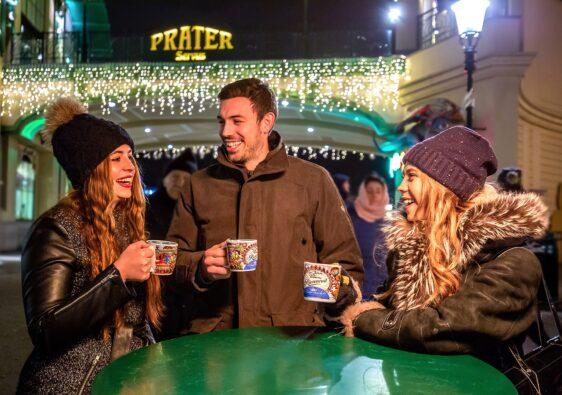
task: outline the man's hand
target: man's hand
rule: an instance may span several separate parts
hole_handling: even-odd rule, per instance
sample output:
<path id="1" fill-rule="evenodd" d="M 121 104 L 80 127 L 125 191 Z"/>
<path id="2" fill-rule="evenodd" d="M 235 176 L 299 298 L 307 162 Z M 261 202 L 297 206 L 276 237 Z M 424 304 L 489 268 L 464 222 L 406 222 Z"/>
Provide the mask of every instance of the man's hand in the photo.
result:
<path id="1" fill-rule="evenodd" d="M 202 271 L 202 275 L 205 280 L 213 281 L 221 279 L 229 278 L 231 273 L 228 264 L 226 256 L 226 241 L 211 247 L 205 251 L 203 260 L 200 267 Z"/>

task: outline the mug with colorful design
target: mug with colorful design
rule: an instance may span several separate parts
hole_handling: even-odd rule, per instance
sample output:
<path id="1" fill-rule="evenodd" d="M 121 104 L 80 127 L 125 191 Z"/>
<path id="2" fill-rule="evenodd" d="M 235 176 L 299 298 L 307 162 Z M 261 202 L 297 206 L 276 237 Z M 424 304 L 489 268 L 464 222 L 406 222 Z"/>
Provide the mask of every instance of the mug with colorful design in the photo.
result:
<path id="1" fill-rule="evenodd" d="M 253 239 L 228 239 L 226 243 L 227 260 L 231 271 L 240 272 L 252 271 L 256 270 L 258 259 L 258 251 L 257 240 Z"/>
<path id="2" fill-rule="evenodd" d="M 171 275 L 174 270 L 176 262 L 178 245 L 177 243 L 164 240 L 150 240 L 146 241 L 153 246 L 155 250 L 154 258 L 154 262 L 152 267 L 151 272 L 156 275 Z"/>
<path id="3" fill-rule="evenodd" d="M 308 262 L 304 262 L 304 299 L 310 301 L 329 303 L 335 303 L 339 294 L 340 287 L 342 280 L 341 267 L 339 263 L 327 264 Z"/>

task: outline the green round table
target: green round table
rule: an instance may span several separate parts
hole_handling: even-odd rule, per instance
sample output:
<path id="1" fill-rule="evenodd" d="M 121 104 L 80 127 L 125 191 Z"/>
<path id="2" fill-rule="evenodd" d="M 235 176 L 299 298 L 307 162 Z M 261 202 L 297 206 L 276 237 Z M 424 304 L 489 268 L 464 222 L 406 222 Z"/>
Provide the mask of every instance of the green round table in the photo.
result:
<path id="1" fill-rule="evenodd" d="M 115 361 L 101 371 L 95 379 L 92 390 L 93 394 L 332 394 L 354 395 L 359 394 L 516 394 L 516 390 L 505 376 L 489 365 L 469 355 L 447 356 L 419 354 L 389 348 L 354 338 L 347 338 L 335 333 L 312 328 L 252 328 L 220 331 L 199 335 L 187 336 L 158 343 L 131 353 Z"/>

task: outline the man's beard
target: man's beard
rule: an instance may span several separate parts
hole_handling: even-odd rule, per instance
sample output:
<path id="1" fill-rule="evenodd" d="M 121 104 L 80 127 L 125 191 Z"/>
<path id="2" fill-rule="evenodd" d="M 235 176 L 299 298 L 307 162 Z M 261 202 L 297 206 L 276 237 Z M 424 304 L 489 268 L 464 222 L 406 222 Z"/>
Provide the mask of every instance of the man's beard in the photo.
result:
<path id="1" fill-rule="evenodd" d="M 246 149 L 242 156 L 238 159 L 234 159 L 229 154 L 229 159 L 232 163 L 239 164 L 245 164 L 245 163 L 254 159 L 258 158 L 261 151 L 262 145 L 261 145 L 257 142 L 252 146 L 246 146 Z"/>

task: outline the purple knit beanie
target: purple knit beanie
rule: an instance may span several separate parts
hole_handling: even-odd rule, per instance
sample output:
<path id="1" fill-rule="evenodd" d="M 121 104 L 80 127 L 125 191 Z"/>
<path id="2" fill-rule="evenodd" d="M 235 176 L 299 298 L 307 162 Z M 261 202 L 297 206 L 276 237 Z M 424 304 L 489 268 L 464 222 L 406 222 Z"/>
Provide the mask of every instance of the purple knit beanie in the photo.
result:
<path id="1" fill-rule="evenodd" d="M 463 126 L 453 126 L 428 139 L 413 146 L 406 154 L 403 159 L 403 163 L 413 165 L 450 190 L 462 200 L 467 200 L 475 192 L 482 188 L 487 177 L 495 173 L 497 169 L 497 159 L 487 140 L 475 132 Z"/>

